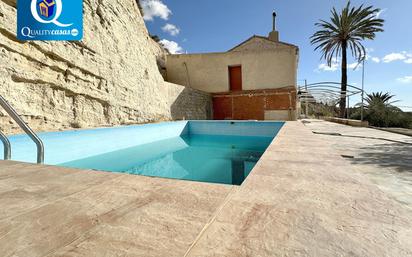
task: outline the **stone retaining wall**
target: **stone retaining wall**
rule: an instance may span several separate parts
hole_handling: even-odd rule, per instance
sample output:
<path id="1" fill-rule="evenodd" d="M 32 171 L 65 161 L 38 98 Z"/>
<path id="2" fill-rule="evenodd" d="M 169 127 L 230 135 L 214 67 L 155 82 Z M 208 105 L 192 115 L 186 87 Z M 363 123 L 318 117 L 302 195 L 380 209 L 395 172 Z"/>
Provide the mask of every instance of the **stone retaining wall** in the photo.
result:
<path id="1" fill-rule="evenodd" d="M 327 121 L 333 122 L 341 124 L 353 126 L 358 127 L 368 127 L 369 125 L 368 121 L 363 121 L 357 120 L 347 119 L 332 117 L 324 117 L 323 119 Z"/>

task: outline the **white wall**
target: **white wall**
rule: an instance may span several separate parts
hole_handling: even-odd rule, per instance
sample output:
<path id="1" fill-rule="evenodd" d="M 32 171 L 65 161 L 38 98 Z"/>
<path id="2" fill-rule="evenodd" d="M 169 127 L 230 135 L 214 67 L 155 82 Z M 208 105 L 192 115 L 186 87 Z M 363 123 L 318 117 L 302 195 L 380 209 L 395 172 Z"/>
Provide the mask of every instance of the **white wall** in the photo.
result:
<path id="1" fill-rule="evenodd" d="M 285 47 L 277 49 L 261 49 L 254 51 L 235 51 L 223 53 L 198 54 L 178 55 L 171 55 L 167 56 L 166 66 L 167 70 L 167 81 L 174 83 L 189 86 L 201 90 L 212 93 L 229 91 L 229 87 L 228 66 L 238 65 L 242 65 L 242 78 L 243 90 L 278 88 L 289 86 L 296 86 L 297 74 L 298 52 L 296 47 Z"/>

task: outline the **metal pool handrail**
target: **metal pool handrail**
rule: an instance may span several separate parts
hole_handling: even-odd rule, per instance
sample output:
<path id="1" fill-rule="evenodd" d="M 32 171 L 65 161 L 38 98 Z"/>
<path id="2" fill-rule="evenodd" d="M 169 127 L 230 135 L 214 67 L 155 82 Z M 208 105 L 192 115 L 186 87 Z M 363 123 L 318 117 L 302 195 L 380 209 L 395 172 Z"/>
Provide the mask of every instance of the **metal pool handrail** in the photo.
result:
<path id="1" fill-rule="evenodd" d="M 4 160 L 10 160 L 11 158 L 11 146 L 10 142 L 6 136 L 0 131 L 0 139 L 3 143 L 4 147 Z"/>
<path id="2" fill-rule="evenodd" d="M 9 115 L 19 126 L 34 142 L 36 144 L 37 150 L 37 163 L 39 164 L 43 164 L 44 162 L 44 147 L 43 143 L 39 137 L 36 134 L 22 119 L 10 104 L 0 95 L 0 104 Z M 11 148 L 10 143 L 6 136 L 0 132 L 1 133 L 0 138 L 4 145 L 5 149 L 5 160 L 7 156 L 9 160 L 11 156 Z"/>

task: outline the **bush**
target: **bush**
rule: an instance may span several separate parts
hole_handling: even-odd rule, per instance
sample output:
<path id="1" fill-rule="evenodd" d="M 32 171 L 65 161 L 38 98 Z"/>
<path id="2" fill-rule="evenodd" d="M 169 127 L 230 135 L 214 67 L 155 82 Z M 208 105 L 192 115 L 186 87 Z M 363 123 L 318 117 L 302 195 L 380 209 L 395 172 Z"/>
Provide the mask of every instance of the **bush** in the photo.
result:
<path id="1" fill-rule="evenodd" d="M 396 107 L 388 105 L 374 105 L 365 110 L 364 119 L 368 121 L 371 126 L 380 127 L 391 127 L 408 128 L 412 128 L 412 114 L 406 113 Z M 352 119 L 361 120 L 361 108 L 356 108 L 352 110 L 350 117 Z"/>
<path id="2" fill-rule="evenodd" d="M 365 98 L 366 104 L 364 105 L 365 111 L 364 119 L 368 121 L 370 125 L 378 127 L 391 127 L 410 128 L 412 125 L 412 114 L 404 112 L 400 109 L 391 104 L 397 101 L 390 101 L 395 97 L 389 93 L 376 92 L 371 94 L 367 94 L 367 97 Z M 361 119 L 361 108 L 357 107 L 351 114 L 351 119 Z M 362 106 L 362 103 L 357 105 Z"/>

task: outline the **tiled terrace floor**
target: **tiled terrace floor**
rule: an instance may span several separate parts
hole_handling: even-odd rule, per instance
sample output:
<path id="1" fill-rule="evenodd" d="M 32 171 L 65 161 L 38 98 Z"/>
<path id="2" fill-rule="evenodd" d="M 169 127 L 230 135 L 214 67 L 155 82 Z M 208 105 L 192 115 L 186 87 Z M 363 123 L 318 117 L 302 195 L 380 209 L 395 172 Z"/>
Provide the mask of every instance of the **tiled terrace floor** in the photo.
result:
<path id="1" fill-rule="evenodd" d="M 327 141 L 333 149 L 342 155 L 351 156 L 347 161 L 359 172 L 366 175 L 371 181 L 398 201 L 406 205 L 412 209 L 412 137 L 369 128 L 357 128 L 334 123 L 317 120 L 306 120 L 305 125 L 315 133 L 324 133 L 318 136 Z M 331 132 L 343 135 L 341 136 L 326 135 Z"/>
<path id="2" fill-rule="evenodd" d="M 241 187 L 144 177 L 122 174 L 76 170 L 0 161 L 0 254 L 4 256 L 212 256 L 412 256 L 412 218 L 410 210 L 374 185 L 367 176 L 354 171 L 352 165 L 339 154 L 323 136 L 314 134 L 300 122 L 288 122 L 281 131 L 250 175 Z"/>

